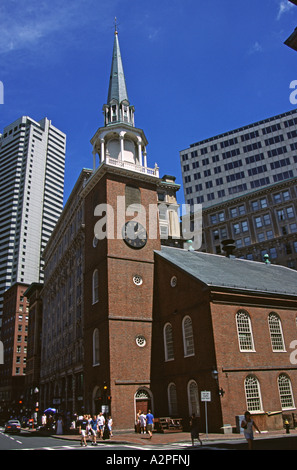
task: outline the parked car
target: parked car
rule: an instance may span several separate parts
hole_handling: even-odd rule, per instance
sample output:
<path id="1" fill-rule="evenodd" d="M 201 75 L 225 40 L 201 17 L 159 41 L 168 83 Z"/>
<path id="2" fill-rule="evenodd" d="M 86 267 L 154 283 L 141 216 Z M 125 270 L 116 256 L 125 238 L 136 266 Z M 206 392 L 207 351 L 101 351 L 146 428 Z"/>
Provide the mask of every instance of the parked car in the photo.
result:
<path id="1" fill-rule="evenodd" d="M 21 425 L 19 421 L 15 419 L 8 421 L 5 426 L 5 433 L 20 433 L 21 431 Z"/>

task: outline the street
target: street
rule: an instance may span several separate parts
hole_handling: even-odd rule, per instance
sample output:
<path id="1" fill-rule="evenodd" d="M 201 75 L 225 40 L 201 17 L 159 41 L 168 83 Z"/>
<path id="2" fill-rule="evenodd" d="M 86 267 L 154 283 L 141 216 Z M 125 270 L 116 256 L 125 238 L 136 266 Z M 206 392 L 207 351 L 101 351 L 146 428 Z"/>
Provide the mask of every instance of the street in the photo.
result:
<path id="1" fill-rule="evenodd" d="M 203 440 L 203 446 L 198 445 L 192 446 L 190 441 L 186 442 L 159 443 L 148 442 L 147 444 L 140 444 L 129 442 L 105 441 L 99 440 L 96 446 L 92 446 L 90 440 L 87 447 L 82 447 L 79 439 L 70 439 L 60 438 L 56 436 L 45 436 L 26 430 L 22 430 L 20 434 L 16 434 L 12 435 L 4 433 L 4 428 L 0 428 L 0 450 L 57 450 L 94 450 L 105 451 L 106 455 L 114 455 L 123 451 L 133 454 L 139 454 L 139 450 L 146 454 L 154 455 L 159 452 L 160 455 L 190 455 L 197 454 L 197 450 L 210 450 L 214 451 L 225 450 L 247 450 L 247 445 L 245 439 L 232 439 Z M 297 450 L 297 434 L 293 434 L 287 435 L 286 434 L 273 437 L 261 435 L 256 437 L 254 441 L 254 450 Z"/>

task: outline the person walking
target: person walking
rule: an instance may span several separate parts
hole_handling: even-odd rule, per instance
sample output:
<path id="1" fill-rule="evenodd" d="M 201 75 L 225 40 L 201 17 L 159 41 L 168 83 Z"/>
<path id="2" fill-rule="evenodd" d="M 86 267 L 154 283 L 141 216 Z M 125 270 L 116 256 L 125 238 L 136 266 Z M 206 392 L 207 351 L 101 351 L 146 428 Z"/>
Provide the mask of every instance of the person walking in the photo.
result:
<path id="1" fill-rule="evenodd" d="M 146 421 L 146 417 L 144 413 L 142 411 L 139 417 L 140 423 L 140 433 L 144 434 L 145 433 Z"/>
<path id="2" fill-rule="evenodd" d="M 152 437 L 152 433 L 153 429 L 154 417 L 150 410 L 148 410 L 148 414 L 146 416 L 146 427 L 148 434 L 149 432 L 150 440 Z"/>
<path id="3" fill-rule="evenodd" d="M 105 421 L 104 415 L 100 412 L 97 419 L 98 422 L 99 436 L 100 437 L 102 438 L 103 437 L 103 433 Z"/>
<path id="4" fill-rule="evenodd" d="M 96 438 L 97 440 L 98 424 L 97 419 L 95 414 L 93 417 L 94 418 L 90 420 L 89 424 L 91 433 L 93 437 L 93 440 L 92 445 L 97 445 Z"/>
<path id="5" fill-rule="evenodd" d="M 199 435 L 199 421 L 198 416 L 197 418 L 194 412 L 191 416 L 190 421 L 190 429 L 192 444 L 193 447 L 194 445 L 194 439 L 199 439 L 197 440 L 201 443 L 199 444 L 202 445 L 202 442 Z"/>
<path id="6" fill-rule="evenodd" d="M 108 417 L 108 421 L 107 423 L 110 434 L 110 437 L 113 437 L 112 430 L 113 423 L 112 418 L 111 416 Z"/>
<path id="7" fill-rule="evenodd" d="M 252 418 L 250 412 L 246 411 L 244 417 L 245 417 L 243 421 L 241 422 L 241 426 L 244 430 L 244 435 L 247 441 L 248 445 L 248 449 L 251 450 L 253 449 L 253 442 L 254 438 L 253 429 L 254 427 L 260 434 L 261 432 L 256 424 Z"/>
<path id="8" fill-rule="evenodd" d="M 88 425 L 88 420 L 86 415 L 79 417 L 79 424 L 78 422 L 79 428 L 79 432 L 81 435 L 81 446 L 87 446 L 86 437 L 87 439 Z"/>
<path id="9" fill-rule="evenodd" d="M 63 416 L 59 416 L 57 421 L 56 424 L 56 434 L 58 435 L 62 435 L 63 433 L 63 429 L 64 425 L 62 417 Z"/>

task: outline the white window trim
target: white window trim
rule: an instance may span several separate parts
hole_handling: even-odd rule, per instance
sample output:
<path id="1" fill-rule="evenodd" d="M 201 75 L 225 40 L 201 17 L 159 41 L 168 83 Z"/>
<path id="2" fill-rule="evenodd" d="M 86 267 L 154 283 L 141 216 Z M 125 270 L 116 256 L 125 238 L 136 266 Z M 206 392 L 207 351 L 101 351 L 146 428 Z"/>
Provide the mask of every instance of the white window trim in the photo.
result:
<path id="1" fill-rule="evenodd" d="M 166 323 L 164 326 L 163 330 L 164 348 L 165 362 L 173 361 L 175 359 L 174 356 L 174 350 L 173 353 L 173 357 L 168 357 L 168 344 L 166 331 L 169 326 L 171 328 L 172 338 L 172 348 L 173 346 L 173 332 L 171 323 Z"/>
<path id="2" fill-rule="evenodd" d="M 99 300 L 99 274 L 98 269 L 95 269 L 92 276 L 92 303 L 93 305 L 97 303 Z M 97 286 L 95 286 L 95 281 L 97 282 Z"/>
<path id="3" fill-rule="evenodd" d="M 184 350 L 184 357 L 190 357 L 195 356 L 195 348 L 194 341 L 193 326 L 191 317 L 187 315 L 187 316 L 184 317 L 182 323 L 183 342 Z M 193 347 L 193 351 L 192 353 L 188 353 L 187 350 L 188 349 L 186 344 L 185 329 L 185 323 L 188 318 L 191 322 L 192 333 Z"/>
<path id="4" fill-rule="evenodd" d="M 251 320 L 250 316 L 248 312 L 242 309 L 236 312 L 235 318 L 237 331 L 238 343 L 240 352 L 248 353 L 255 352 L 255 348 L 253 334 Z M 249 327 L 249 331 L 251 339 L 251 349 L 242 349 L 241 343 L 240 340 L 240 334 L 238 326 L 238 315 L 239 313 L 243 313 L 247 316 Z"/>
<path id="5" fill-rule="evenodd" d="M 98 328 L 95 328 L 93 332 L 93 366 L 97 366 L 100 365 L 100 347 L 99 332 Z M 97 336 L 98 340 L 98 361 L 96 361 L 96 335 L 99 335 Z"/>

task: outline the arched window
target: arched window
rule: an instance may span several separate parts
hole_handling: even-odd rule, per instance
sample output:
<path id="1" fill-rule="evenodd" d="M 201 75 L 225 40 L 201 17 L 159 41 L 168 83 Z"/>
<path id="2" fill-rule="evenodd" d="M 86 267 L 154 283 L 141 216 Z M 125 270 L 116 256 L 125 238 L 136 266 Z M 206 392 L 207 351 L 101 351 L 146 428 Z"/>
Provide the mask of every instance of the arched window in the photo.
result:
<path id="1" fill-rule="evenodd" d="M 174 359 L 173 338 L 172 324 L 168 323 L 164 326 L 164 327 L 164 343 L 165 361 L 175 360 Z"/>
<path id="2" fill-rule="evenodd" d="M 99 300 L 99 278 L 98 271 L 97 269 L 93 272 L 92 285 L 92 303 L 94 304 L 98 302 Z"/>
<path id="3" fill-rule="evenodd" d="M 271 312 L 268 317 L 268 321 L 270 333 L 272 348 L 273 351 L 285 351 L 285 349 L 283 335 L 280 317 L 276 314 L 277 313 Z"/>
<path id="4" fill-rule="evenodd" d="M 194 345 L 194 340 L 193 333 L 192 322 L 191 318 L 188 316 L 183 319 L 182 327 L 183 331 L 184 355 L 185 357 L 189 356 L 193 356 L 195 354 Z"/>
<path id="5" fill-rule="evenodd" d="M 247 406 L 247 410 L 251 412 L 254 411 L 262 411 L 262 403 L 260 391 L 260 387 L 258 379 L 254 376 L 251 375 L 246 377 L 245 382 L 245 390 Z"/>
<path id="6" fill-rule="evenodd" d="M 169 415 L 172 416 L 177 416 L 178 414 L 177 397 L 176 386 L 174 383 L 170 383 L 168 387 L 168 403 Z"/>
<path id="7" fill-rule="evenodd" d="M 289 378 L 286 374 L 280 374 L 278 378 L 278 386 L 281 404 L 282 410 L 290 409 L 295 408 L 293 395 L 292 391 L 291 382 Z"/>
<path id="8" fill-rule="evenodd" d="M 96 328 L 93 333 L 93 365 L 99 365 L 100 361 L 99 346 L 99 330 Z"/>
<path id="9" fill-rule="evenodd" d="M 238 336 L 239 345 L 240 351 L 254 351 L 254 345 L 252 333 L 251 323 L 249 314 L 243 310 L 239 310 L 236 315 L 236 321 Z"/>
<path id="10" fill-rule="evenodd" d="M 188 394 L 189 413 L 190 417 L 195 412 L 196 416 L 200 416 L 199 397 L 198 387 L 197 383 L 193 380 L 191 380 L 188 384 L 187 390 Z"/>

